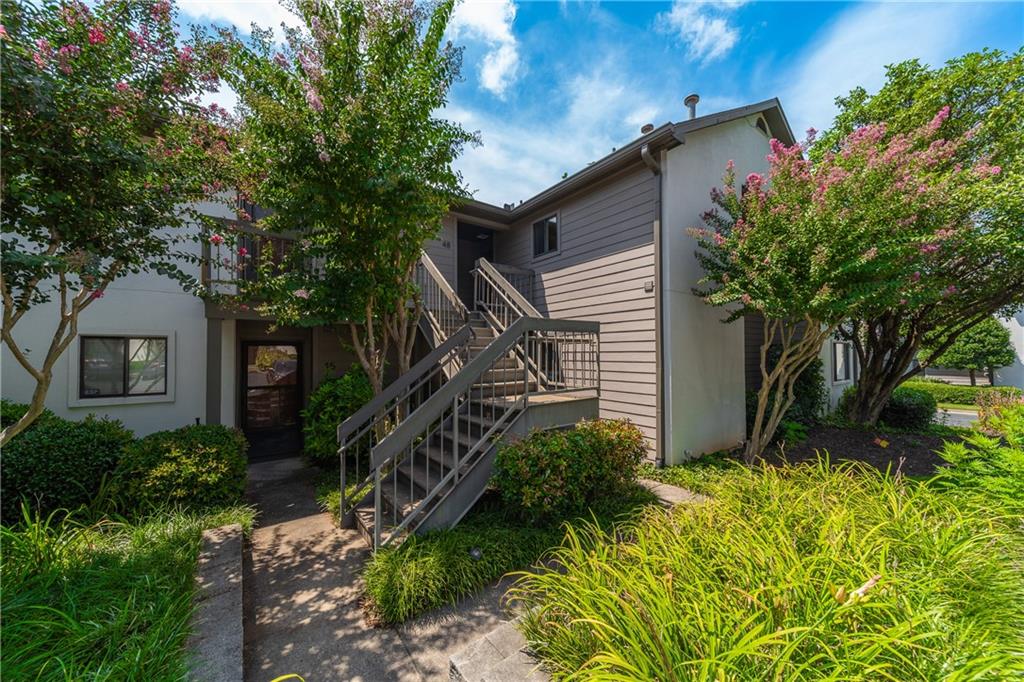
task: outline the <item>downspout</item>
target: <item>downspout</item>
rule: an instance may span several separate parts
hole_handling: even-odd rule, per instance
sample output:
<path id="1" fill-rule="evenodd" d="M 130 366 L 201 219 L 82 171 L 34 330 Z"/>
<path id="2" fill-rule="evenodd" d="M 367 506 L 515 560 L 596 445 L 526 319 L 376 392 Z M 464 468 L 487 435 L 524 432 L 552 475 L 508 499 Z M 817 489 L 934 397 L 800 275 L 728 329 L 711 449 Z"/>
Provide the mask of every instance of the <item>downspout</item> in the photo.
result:
<path id="1" fill-rule="evenodd" d="M 654 157 L 648 145 L 644 144 L 641 149 L 641 157 L 644 163 L 656 178 L 654 204 L 655 222 L 653 226 L 655 270 L 655 323 L 656 345 L 656 457 L 655 464 L 657 468 L 664 468 L 666 459 L 665 453 L 666 449 L 667 431 L 665 427 L 664 398 L 663 346 L 662 311 L 663 271 L 661 260 L 662 236 L 662 203 L 663 179 L 660 163 Z"/>

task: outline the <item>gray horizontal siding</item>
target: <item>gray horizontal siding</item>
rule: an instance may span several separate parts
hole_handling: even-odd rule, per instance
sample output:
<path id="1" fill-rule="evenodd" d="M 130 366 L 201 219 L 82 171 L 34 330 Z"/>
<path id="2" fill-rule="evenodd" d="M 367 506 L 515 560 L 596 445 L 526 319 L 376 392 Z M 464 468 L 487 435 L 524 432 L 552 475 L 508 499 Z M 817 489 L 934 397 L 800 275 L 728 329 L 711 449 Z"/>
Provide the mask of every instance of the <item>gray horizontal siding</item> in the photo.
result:
<path id="1" fill-rule="evenodd" d="M 628 418 L 640 428 L 653 454 L 657 441 L 656 394 L 657 378 L 654 292 L 644 292 L 644 283 L 655 279 L 654 234 L 656 178 L 640 165 L 513 226 L 509 231 L 496 235 L 495 261 L 532 269 L 536 273 L 534 303 L 541 313 L 554 318 L 593 320 L 601 322 L 601 417 Z M 535 259 L 532 254 L 532 223 L 557 211 L 559 218 L 559 253 Z"/>
<path id="2" fill-rule="evenodd" d="M 456 230 L 457 222 L 454 216 L 446 216 L 442 222 L 442 226 L 436 238 L 427 241 L 424 245 L 424 249 L 452 287 L 456 289 L 456 240 L 457 234 Z"/>

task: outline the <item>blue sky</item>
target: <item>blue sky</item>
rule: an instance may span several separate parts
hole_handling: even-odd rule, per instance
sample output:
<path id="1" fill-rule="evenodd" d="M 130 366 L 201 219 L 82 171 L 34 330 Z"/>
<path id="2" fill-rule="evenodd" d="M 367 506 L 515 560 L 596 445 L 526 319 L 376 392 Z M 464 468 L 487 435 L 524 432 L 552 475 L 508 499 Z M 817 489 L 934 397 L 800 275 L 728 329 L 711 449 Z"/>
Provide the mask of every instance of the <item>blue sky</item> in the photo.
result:
<path id="1" fill-rule="evenodd" d="M 476 198 L 498 204 L 522 201 L 637 136 L 641 124 L 684 120 L 683 98 L 692 91 L 700 94 L 699 114 L 707 113 L 778 96 L 798 138 L 808 126 L 827 128 L 834 113 L 833 99 L 860 84 L 871 90 L 882 84 L 885 64 L 915 57 L 934 65 L 966 52 L 988 47 L 1012 51 L 1024 44 L 1024 2 L 941 3 L 751 2 L 736 0 L 721 2 L 613 2 L 493 0 L 465 0 L 457 8 L 448 34 L 464 48 L 463 81 L 455 84 L 445 116 L 481 133 L 483 145 L 468 150 L 457 163 Z M 252 21 L 264 26 L 295 21 L 273 0 L 181 0 L 182 21 L 236 25 L 244 32 Z"/>

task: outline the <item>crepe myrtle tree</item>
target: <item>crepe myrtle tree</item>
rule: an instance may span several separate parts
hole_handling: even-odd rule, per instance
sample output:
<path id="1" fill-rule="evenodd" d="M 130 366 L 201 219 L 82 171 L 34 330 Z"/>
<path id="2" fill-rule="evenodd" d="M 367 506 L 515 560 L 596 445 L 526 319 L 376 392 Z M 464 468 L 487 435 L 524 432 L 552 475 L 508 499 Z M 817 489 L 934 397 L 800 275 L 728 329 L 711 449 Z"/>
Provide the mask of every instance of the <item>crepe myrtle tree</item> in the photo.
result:
<path id="1" fill-rule="evenodd" d="M 938 134 L 945 139 L 959 141 L 951 155 L 936 171 L 957 174 L 963 167 L 989 168 L 992 181 L 959 186 L 953 199 L 961 205 L 957 210 L 971 215 L 951 233 L 940 233 L 924 247 L 934 251 L 913 277 L 920 277 L 903 305 L 866 308 L 842 329 L 853 343 L 861 369 L 849 416 L 857 422 L 874 424 L 895 387 L 932 365 L 941 363 L 940 357 L 968 330 L 995 315 L 1009 318 L 1024 305 L 1024 144 L 1024 48 L 1012 54 L 991 50 L 967 54 L 933 70 L 914 59 L 888 67 L 886 82 L 873 96 L 860 87 L 837 99 L 839 112 L 833 125 L 809 151 L 815 161 L 838 152 L 844 139 L 856 128 L 885 122 L 885 140 L 905 135 L 927 123 L 938 109 L 948 106 L 948 114 L 940 123 Z"/>
<path id="2" fill-rule="evenodd" d="M 293 9 L 301 21 L 301 28 L 284 28 L 285 45 L 276 44 L 271 31 L 257 29 L 244 41 L 233 32 L 221 32 L 233 47 L 224 77 L 238 94 L 243 121 L 234 166 L 241 191 L 271 214 L 257 222 L 262 229 L 295 237 L 283 263 L 268 260 L 258 265 L 260 276 L 240 290 L 239 300 L 259 298 L 262 310 L 284 324 L 334 326 L 353 347 L 376 392 L 383 390 L 385 361 L 394 347 L 401 373 L 409 369 L 421 303 L 412 277 L 424 242 L 435 235 L 452 203 L 465 194 L 460 175 L 452 167 L 453 160 L 474 136 L 435 115 L 444 105 L 461 66 L 461 51 L 442 41 L 454 4 L 449 0 L 429 5 L 411 2 L 335 0 L 296 3 Z"/>
<path id="3" fill-rule="evenodd" d="M 920 353 L 930 359 L 934 365 L 944 367 L 969 371 L 971 386 L 976 385 L 976 372 L 981 371 L 987 372 L 991 383 L 996 368 L 1011 365 L 1017 358 L 1011 339 L 1009 330 L 1001 324 L 993 317 L 989 317 L 964 332 L 940 354 L 936 355 L 931 349 L 925 348 Z"/>
<path id="4" fill-rule="evenodd" d="M 937 134 L 949 110 L 943 109 L 926 125 L 905 135 L 887 136 L 884 123 L 857 128 L 839 143 L 839 150 L 812 164 L 803 154 L 807 144 L 789 147 L 772 139 L 767 178 L 752 172 L 738 190 L 731 163 L 724 178 L 724 188 L 712 191 L 713 209 L 704 215 L 706 227 L 692 230 L 701 248 L 697 255 L 706 273 L 696 292 L 710 305 L 730 307 L 729 322 L 754 311 L 764 317 L 765 331 L 761 352 L 762 383 L 745 457 L 750 462 L 764 450 L 794 398 L 794 385 L 801 372 L 817 358 L 825 341 L 847 320 L 870 310 L 911 306 L 920 299 L 956 295 L 957 287 L 947 271 L 930 265 L 946 255 L 972 226 L 960 195 L 991 182 L 999 170 L 986 165 L 947 170 L 959 142 L 942 139 Z M 781 346 L 778 362 L 770 368 L 767 354 L 773 343 Z"/>
<path id="5" fill-rule="evenodd" d="M 226 131 L 211 111 L 195 103 L 201 93 L 217 86 L 206 54 L 176 40 L 173 7 L 166 1 L 112 0 L 90 6 L 77 2 L 22 3 L 3 0 L 0 40 L 3 56 L 0 84 L 3 161 L 2 172 L 2 339 L 16 362 L 33 378 L 35 386 L 26 415 L 1 432 L 0 446 L 26 428 L 42 412 L 55 363 L 76 336 L 80 315 L 102 298 L 108 285 L 119 277 L 152 269 L 190 285 L 195 284 L 176 258 L 190 222 L 203 220 L 189 205 L 210 193 L 227 147 Z M 55 300 L 53 326 L 47 338 L 34 338 L 28 348 L 14 338 L 17 325 L 32 309 Z"/>

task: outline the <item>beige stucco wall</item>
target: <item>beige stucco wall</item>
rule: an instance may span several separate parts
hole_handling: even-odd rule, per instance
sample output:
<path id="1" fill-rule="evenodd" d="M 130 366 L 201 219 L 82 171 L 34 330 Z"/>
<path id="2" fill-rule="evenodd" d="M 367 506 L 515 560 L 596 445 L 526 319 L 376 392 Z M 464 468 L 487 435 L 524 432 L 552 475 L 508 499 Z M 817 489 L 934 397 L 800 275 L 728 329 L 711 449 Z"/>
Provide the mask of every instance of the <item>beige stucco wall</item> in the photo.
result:
<path id="1" fill-rule="evenodd" d="M 79 399 L 77 394 L 78 340 L 74 341 L 55 366 L 53 380 L 47 395 L 46 406 L 59 416 L 79 420 L 92 413 L 119 419 L 139 435 L 182 426 L 206 418 L 206 352 L 207 326 L 203 303 L 191 294 L 184 292 L 176 282 L 156 273 L 143 273 L 118 279 L 107 288 L 104 297 L 90 304 L 79 318 L 79 334 L 168 335 L 168 395 L 113 398 Z M 52 302 L 32 308 L 14 329 L 14 337 L 34 362 L 40 363 L 52 338 L 58 313 L 57 303 Z M 9 400 L 28 402 L 35 383 L 4 345 L 2 351 L 2 397 Z M 207 214 L 228 217 L 227 207 L 207 202 L 199 207 Z M 187 242 L 180 247 L 198 256 L 199 242 Z M 182 267 L 198 273 L 198 265 L 183 262 Z"/>
<path id="2" fill-rule="evenodd" d="M 768 138 L 755 127 L 756 115 L 687 134 L 684 144 L 663 154 L 664 189 L 662 198 L 664 226 L 662 256 L 666 282 L 663 297 L 663 328 L 665 336 L 665 368 L 667 439 L 666 460 L 670 465 L 716 450 L 733 447 L 745 440 L 744 321 L 722 324 L 726 311 L 708 306 L 692 292 L 702 273 L 695 256 L 696 242 L 686 229 L 702 225 L 701 214 L 712 206 L 708 192 L 720 183 L 727 162 L 733 159 L 739 181 L 751 172 L 763 172 L 767 169 Z"/>
<path id="3" fill-rule="evenodd" d="M 1024 389 L 1024 309 L 1011 318 L 1000 321 L 1010 332 L 1012 342 L 1016 351 L 1016 359 L 1013 365 L 995 370 L 995 384 L 1003 386 L 1015 386 Z"/>

